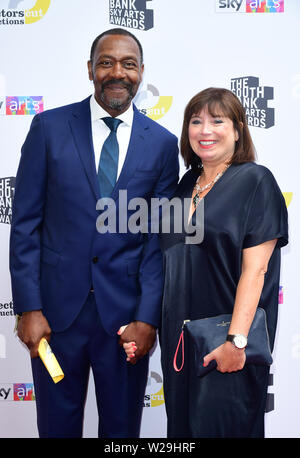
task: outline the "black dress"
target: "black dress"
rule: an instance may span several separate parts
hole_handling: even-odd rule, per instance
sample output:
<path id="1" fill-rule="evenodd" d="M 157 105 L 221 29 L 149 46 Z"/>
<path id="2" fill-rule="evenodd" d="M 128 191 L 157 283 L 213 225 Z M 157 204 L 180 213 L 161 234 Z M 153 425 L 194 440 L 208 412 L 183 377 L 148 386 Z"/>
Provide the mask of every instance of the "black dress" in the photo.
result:
<path id="1" fill-rule="evenodd" d="M 230 166 L 224 174 L 204 198 L 204 240 L 198 244 L 185 244 L 187 233 L 162 233 L 160 237 L 165 267 L 165 280 L 160 338 L 165 400 L 168 422 L 168 437 L 264 437 L 264 415 L 267 392 L 269 367 L 246 365 L 242 371 L 224 374 L 214 370 L 203 377 L 197 377 L 194 372 L 194 358 L 192 344 L 185 338 L 185 362 L 181 373 L 173 370 L 173 359 L 181 330 L 183 320 L 204 318 L 224 313 L 232 313 L 237 285 L 241 274 L 242 250 L 276 238 L 278 242 L 270 259 L 259 306 L 265 308 L 271 347 L 273 349 L 277 319 L 280 268 L 280 248 L 288 243 L 287 212 L 283 196 L 271 172 L 265 167 L 251 163 Z M 188 171 L 179 183 L 176 196 L 182 200 L 191 197 L 197 175 L 192 171 Z"/>

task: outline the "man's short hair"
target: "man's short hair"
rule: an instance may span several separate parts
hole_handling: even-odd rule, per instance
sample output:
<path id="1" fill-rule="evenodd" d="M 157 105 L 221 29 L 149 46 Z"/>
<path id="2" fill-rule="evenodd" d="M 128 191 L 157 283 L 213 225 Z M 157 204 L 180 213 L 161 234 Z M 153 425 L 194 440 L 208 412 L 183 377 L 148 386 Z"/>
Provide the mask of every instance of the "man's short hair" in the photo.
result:
<path id="1" fill-rule="evenodd" d="M 103 36 L 110 35 L 121 35 L 128 36 L 135 40 L 138 46 L 140 52 L 141 64 L 142 66 L 143 62 L 143 51 L 142 46 L 139 40 L 133 34 L 128 31 L 124 29 L 118 28 L 113 28 L 102 33 L 96 37 L 92 44 L 91 50 L 90 53 L 90 60 L 93 61 L 94 53 L 98 42 Z"/>

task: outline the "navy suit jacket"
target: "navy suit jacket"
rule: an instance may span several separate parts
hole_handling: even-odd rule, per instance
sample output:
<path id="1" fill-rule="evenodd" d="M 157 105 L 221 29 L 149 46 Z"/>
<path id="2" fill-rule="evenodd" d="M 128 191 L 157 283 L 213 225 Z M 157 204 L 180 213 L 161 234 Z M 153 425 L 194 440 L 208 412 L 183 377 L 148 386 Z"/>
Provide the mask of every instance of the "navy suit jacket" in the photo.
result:
<path id="1" fill-rule="evenodd" d="M 140 233 L 111 233 L 101 234 L 97 231 L 96 222 L 100 212 L 95 207 L 100 196 L 93 149 L 89 97 L 81 102 L 46 111 L 34 117 L 23 147 L 16 182 L 11 231 L 10 262 L 14 308 L 15 313 L 42 309 L 53 331 L 61 331 L 69 327 L 80 311 L 93 285 L 96 302 L 104 328 L 112 335 L 123 325 L 135 320 L 147 322 L 155 326 L 159 324 L 163 281 L 162 260 L 157 235 Z M 119 190 L 127 190 L 128 200 L 138 196 L 148 200 L 152 197 L 172 197 L 178 181 L 178 153 L 177 138 L 161 126 L 142 114 L 134 106 L 134 117 L 131 137 L 124 165 L 112 194 L 118 213 L 119 209 Z"/>

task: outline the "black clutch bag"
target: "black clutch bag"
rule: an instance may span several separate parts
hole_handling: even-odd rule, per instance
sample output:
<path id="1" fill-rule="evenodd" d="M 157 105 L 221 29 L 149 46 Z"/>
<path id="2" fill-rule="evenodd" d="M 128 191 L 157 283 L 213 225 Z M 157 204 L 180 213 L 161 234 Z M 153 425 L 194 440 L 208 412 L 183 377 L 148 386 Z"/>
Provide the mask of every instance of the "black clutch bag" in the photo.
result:
<path id="1" fill-rule="evenodd" d="M 186 331 L 194 345 L 195 355 L 196 372 L 198 376 L 202 376 L 216 368 L 216 361 L 211 361 L 205 368 L 203 365 L 203 359 L 206 355 L 225 342 L 232 316 L 231 314 L 223 314 L 217 316 L 193 321 L 185 320 L 174 358 L 173 365 L 175 371 L 179 372 L 182 368 L 184 364 L 184 332 Z M 247 346 L 245 350 L 246 354 L 246 364 L 271 365 L 273 361 L 270 347 L 269 338 L 266 321 L 266 314 L 264 309 L 258 307 L 249 332 Z M 182 345 L 182 359 L 180 368 L 177 367 L 177 358 L 180 345 Z"/>

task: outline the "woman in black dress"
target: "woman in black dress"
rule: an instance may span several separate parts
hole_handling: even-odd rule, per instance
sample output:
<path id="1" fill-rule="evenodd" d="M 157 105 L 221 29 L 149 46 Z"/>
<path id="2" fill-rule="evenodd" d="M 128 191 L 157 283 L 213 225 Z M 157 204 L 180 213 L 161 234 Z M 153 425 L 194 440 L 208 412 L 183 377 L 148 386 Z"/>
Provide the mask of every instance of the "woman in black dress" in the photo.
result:
<path id="1" fill-rule="evenodd" d="M 204 204 L 204 236 L 202 242 L 196 244 L 186 243 L 186 232 L 161 234 L 161 243 L 164 256 L 165 280 L 160 337 L 165 400 L 168 422 L 168 437 L 264 437 L 264 415 L 266 403 L 269 367 L 245 364 L 245 350 L 248 334 L 257 306 L 265 308 L 271 349 L 273 350 L 277 318 L 280 266 L 280 248 L 288 243 L 287 222 L 287 212 L 283 196 L 271 172 L 266 168 L 254 162 L 255 155 L 243 108 L 237 97 L 229 89 L 209 88 L 195 95 L 186 107 L 181 138 L 181 153 L 189 170 L 180 181 L 176 194 L 181 200 L 190 199 L 189 220 L 195 224 L 195 207 Z M 173 367 L 173 361 L 183 321 L 215 316 L 224 313 L 233 313 L 228 335 L 241 335 L 241 342 L 235 345 L 235 339 L 225 342 L 204 358 L 205 366 L 214 358 L 218 367 L 202 377 L 195 375 L 193 345 L 185 338 L 185 361 L 181 372 L 176 372 Z M 128 344 L 125 348 L 129 357 L 133 347 Z"/>

